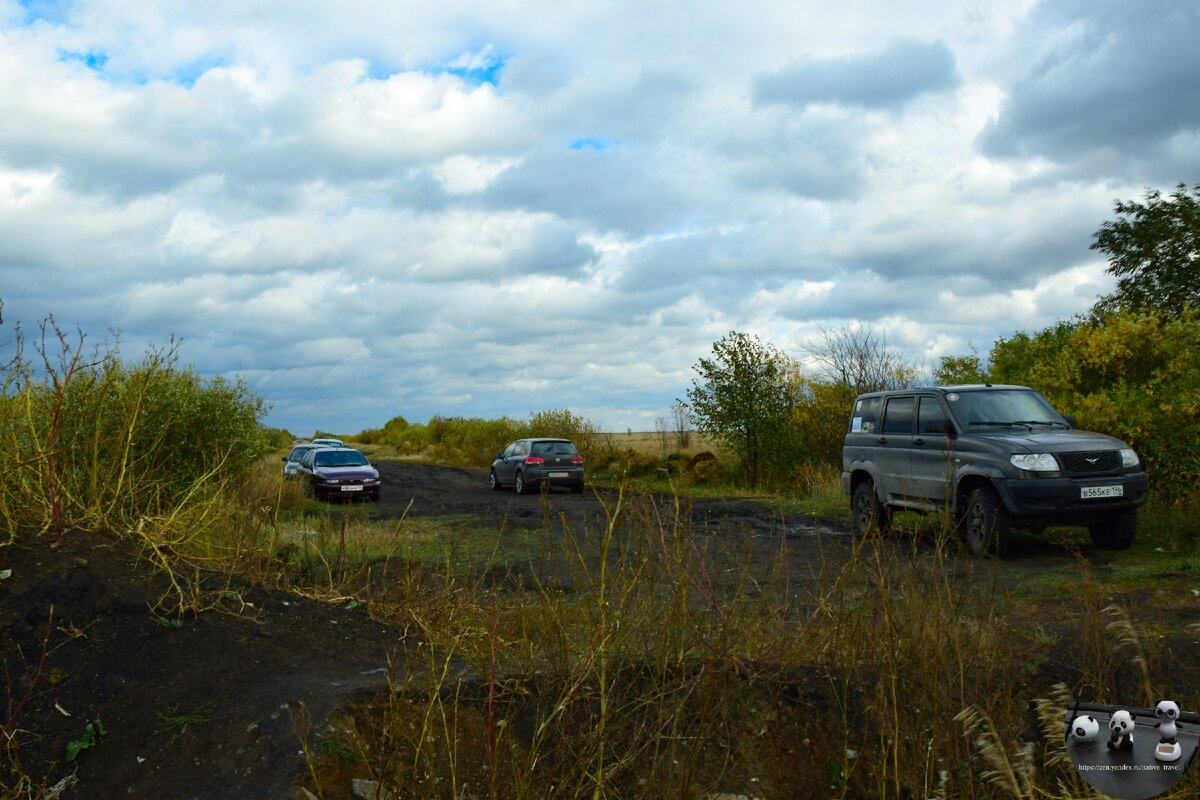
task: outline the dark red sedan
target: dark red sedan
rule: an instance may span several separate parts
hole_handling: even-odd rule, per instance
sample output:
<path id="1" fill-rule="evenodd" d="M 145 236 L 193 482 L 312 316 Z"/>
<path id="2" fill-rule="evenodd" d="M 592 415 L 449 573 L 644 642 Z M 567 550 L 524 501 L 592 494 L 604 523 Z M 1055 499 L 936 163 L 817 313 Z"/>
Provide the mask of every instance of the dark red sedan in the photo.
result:
<path id="1" fill-rule="evenodd" d="M 365 499 L 378 502 L 380 498 L 380 475 L 363 453 L 355 449 L 344 447 L 336 448 L 324 447 L 311 450 L 303 455 L 297 468 L 296 476 L 306 481 L 313 496 L 319 499 L 335 499 L 350 500 Z"/>

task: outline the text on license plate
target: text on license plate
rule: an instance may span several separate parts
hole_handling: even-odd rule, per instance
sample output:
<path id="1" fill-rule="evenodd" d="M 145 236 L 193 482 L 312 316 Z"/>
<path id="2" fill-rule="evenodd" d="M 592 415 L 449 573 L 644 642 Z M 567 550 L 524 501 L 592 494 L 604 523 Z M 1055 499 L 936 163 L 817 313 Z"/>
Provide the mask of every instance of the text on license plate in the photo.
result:
<path id="1" fill-rule="evenodd" d="M 360 485 L 342 485 L 340 490 L 344 492 L 351 491 L 349 492 L 358 491 L 362 491 L 363 487 Z"/>
<path id="2" fill-rule="evenodd" d="M 551 478 L 564 478 L 568 477 L 568 472 L 551 472 L 547 474 Z"/>
<path id="3" fill-rule="evenodd" d="M 1109 485 L 1103 486 L 1081 487 L 1081 499 L 1091 499 L 1123 497 L 1123 485 Z"/>

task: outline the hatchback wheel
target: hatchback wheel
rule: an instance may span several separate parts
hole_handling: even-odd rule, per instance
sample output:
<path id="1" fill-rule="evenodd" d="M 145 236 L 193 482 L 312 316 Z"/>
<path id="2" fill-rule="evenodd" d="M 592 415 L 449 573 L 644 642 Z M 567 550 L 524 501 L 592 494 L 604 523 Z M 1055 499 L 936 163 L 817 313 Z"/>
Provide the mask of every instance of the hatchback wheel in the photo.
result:
<path id="1" fill-rule="evenodd" d="M 991 486 L 984 486 L 973 489 L 968 496 L 967 506 L 962 517 L 963 532 L 970 552 L 977 557 L 995 556 L 1004 557 L 1009 550 L 1010 527 L 1008 514 L 999 496 Z"/>
<path id="2" fill-rule="evenodd" d="M 528 491 L 528 487 L 521 472 L 517 472 L 514 481 L 514 488 L 517 495 L 525 495 Z"/>
<path id="3" fill-rule="evenodd" d="M 494 491 L 500 490 L 501 486 L 494 470 L 490 470 L 488 481 L 490 489 Z"/>

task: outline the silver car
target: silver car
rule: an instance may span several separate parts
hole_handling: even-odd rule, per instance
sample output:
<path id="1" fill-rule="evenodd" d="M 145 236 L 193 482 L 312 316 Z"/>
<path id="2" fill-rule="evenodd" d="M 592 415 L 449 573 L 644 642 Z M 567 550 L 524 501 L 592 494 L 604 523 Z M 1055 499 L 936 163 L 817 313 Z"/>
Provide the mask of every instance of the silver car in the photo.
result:
<path id="1" fill-rule="evenodd" d="M 295 445 L 289 454 L 282 457 L 283 465 L 283 475 L 286 477 L 294 477 L 297 473 L 300 460 L 308 451 L 322 447 L 326 447 L 329 445 L 319 444 L 314 442 Z"/>

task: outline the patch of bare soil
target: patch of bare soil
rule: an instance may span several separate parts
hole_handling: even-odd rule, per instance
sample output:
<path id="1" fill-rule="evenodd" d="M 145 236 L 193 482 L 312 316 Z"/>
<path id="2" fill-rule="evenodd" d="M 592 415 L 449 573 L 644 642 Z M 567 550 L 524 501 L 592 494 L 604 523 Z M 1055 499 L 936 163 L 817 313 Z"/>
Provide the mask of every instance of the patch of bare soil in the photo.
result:
<path id="1" fill-rule="evenodd" d="M 167 588 L 162 578 L 119 543 L 82 532 L 70 532 L 56 550 L 51 537 L 26 537 L 0 551 L 0 572 L 12 571 L 0 584 L 0 653 L 6 692 L 3 717 L 19 743 L 20 770 L 48 786 L 74 775 L 78 784 L 63 797 L 246 798 L 286 798 L 305 768 L 295 727 L 302 715 L 319 722 L 358 691 L 379 691 L 396 632 L 369 619 L 364 610 L 321 604 L 287 594 L 232 588 L 221 609 L 176 621 L 158 616 L 151 608 Z M 87 743 L 90 722 L 92 745 L 67 762 L 69 743 Z M 11 785 L 18 779 L 12 772 L 1 777 Z"/>
<path id="2" fill-rule="evenodd" d="M 402 635 L 349 604 L 322 604 L 292 595 L 236 585 L 222 586 L 220 608 L 179 620 L 162 618 L 154 609 L 168 588 L 162 576 L 117 541 L 77 530 L 52 549 L 53 537 L 24 537 L 0 551 L 0 663 L 5 694 L 0 719 L 19 745 L 20 772 L 49 786 L 71 776 L 77 781 L 62 797 L 240 798 L 298 798 L 307 778 L 301 730 L 320 730 L 328 719 L 386 689 L 386 670 Z M 603 525 L 612 493 L 555 491 L 543 496 L 516 496 L 511 489 L 490 491 L 484 472 L 402 463 L 383 463 L 384 495 L 375 512 L 382 516 L 464 516 L 483 526 L 582 527 Z M 796 573 L 837 557 L 850 544 L 845 529 L 826 525 L 792 525 L 765 505 L 747 501 L 694 501 L 682 510 L 696 531 L 731 541 L 730 552 L 753 551 L 764 571 L 776 568 L 781 542 Z M 642 515 L 674 514 L 673 500 L 640 503 Z M 12 787 L 18 775 L 8 759 L 0 757 L 0 788 Z M 1020 558 L 1022 570 L 1043 558 L 1063 558 L 1062 552 L 1029 553 Z"/>

